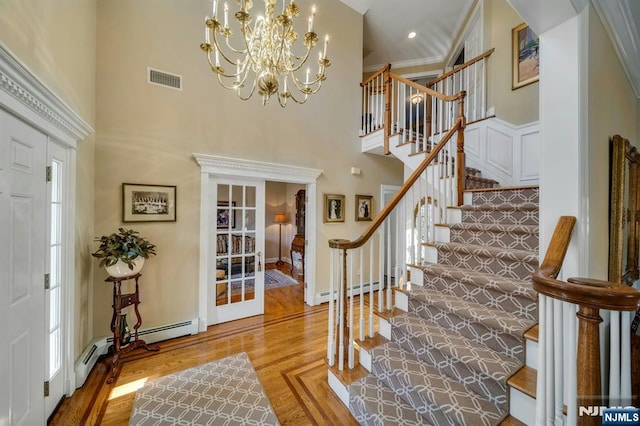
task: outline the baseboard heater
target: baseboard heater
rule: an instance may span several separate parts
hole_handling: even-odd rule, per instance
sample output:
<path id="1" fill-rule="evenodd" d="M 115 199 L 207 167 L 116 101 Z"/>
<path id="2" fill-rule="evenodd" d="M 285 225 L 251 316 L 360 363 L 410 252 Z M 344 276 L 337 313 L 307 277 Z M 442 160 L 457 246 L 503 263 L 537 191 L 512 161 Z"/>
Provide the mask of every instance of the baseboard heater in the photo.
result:
<path id="1" fill-rule="evenodd" d="M 113 342 L 113 336 L 97 339 L 90 343 L 76 362 L 74 367 L 76 382 L 76 388 L 81 387 L 99 358 L 107 353 L 109 348 Z M 148 343 L 153 343 L 187 335 L 198 334 L 198 319 L 192 320 L 159 326 L 146 329 L 141 329 L 138 331 L 139 337 L 144 339 Z"/>
<path id="2" fill-rule="evenodd" d="M 373 290 L 375 291 L 379 290 L 380 286 L 379 282 L 375 280 L 372 284 L 368 283 L 363 284 L 362 289 L 363 294 L 367 294 L 370 290 L 370 286 L 373 285 Z M 324 303 L 329 301 L 330 297 L 330 292 L 326 291 L 319 294 L 319 303 Z M 349 291 L 349 297 L 352 291 L 354 294 L 359 295 L 360 291 L 360 285 L 358 284 L 352 287 L 351 291 Z M 337 289 L 334 292 L 333 298 L 337 300 Z"/>

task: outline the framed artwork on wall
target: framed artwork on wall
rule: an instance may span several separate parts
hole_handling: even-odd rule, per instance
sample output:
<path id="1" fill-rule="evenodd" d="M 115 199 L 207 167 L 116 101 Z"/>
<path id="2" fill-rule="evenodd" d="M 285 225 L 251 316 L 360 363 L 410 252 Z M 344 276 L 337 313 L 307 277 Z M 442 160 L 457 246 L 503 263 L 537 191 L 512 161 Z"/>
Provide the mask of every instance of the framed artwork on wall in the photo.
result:
<path id="1" fill-rule="evenodd" d="M 324 223 L 339 222 L 345 222 L 345 195 L 325 194 L 324 197 Z"/>
<path id="2" fill-rule="evenodd" d="M 373 200 L 373 196 L 365 195 L 356 195 L 355 206 L 356 206 L 355 215 L 356 221 L 371 221 L 372 219 Z"/>
<path id="3" fill-rule="evenodd" d="M 539 79 L 539 38 L 530 28 L 525 22 L 512 29 L 512 90 L 516 89 L 538 81 Z"/>
<path id="4" fill-rule="evenodd" d="M 176 222 L 176 186 L 123 183 L 122 186 L 123 210 L 122 212 L 123 222 Z"/>
<path id="5" fill-rule="evenodd" d="M 218 204 L 216 219 L 217 224 L 217 228 L 228 229 L 230 228 L 233 229 L 235 225 L 235 209 L 229 207 L 229 201 L 218 201 L 217 206 Z M 233 207 L 236 205 L 234 200 L 231 205 Z"/>

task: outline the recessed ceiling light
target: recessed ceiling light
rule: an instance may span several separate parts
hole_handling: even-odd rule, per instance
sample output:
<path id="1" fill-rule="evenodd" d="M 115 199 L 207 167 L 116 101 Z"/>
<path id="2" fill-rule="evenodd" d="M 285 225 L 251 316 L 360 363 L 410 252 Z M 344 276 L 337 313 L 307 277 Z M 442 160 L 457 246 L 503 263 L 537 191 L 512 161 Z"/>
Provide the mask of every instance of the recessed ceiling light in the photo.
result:
<path id="1" fill-rule="evenodd" d="M 416 37 L 416 32 L 414 31 L 410 31 L 412 32 L 409 32 L 407 37 L 410 39 L 412 39 Z"/>

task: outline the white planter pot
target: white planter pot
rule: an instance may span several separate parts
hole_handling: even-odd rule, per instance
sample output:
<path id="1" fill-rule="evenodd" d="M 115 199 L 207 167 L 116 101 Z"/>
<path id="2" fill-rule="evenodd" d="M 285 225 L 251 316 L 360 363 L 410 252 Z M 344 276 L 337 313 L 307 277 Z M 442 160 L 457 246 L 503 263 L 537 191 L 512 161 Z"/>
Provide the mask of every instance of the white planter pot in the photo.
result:
<path id="1" fill-rule="evenodd" d="M 141 257 L 138 257 L 133 260 L 133 269 L 130 269 L 128 265 L 120 260 L 114 265 L 105 267 L 108 274 L 113 277 L 120 278 L 134 275 L 140 272 L 144 264 L 145 258 Z"/>

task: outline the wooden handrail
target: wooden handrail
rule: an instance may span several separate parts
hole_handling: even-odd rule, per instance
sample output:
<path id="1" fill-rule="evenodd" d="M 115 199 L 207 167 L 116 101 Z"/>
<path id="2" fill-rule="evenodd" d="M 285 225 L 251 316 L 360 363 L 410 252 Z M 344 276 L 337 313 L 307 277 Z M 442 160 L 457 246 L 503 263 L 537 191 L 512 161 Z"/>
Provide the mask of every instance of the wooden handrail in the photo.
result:
<path id="1" fill-rule="evenodd" d="M 491 55 L 495 50 L 495 48 L 492 48 L 487 51 L 476 57 L 464 63 L 457 67 L 455 67 L 451 70 L 443 74 L 437 78 L 425 84 L 430 87 L 434 85 L 440 81 L 477 62 Z"/>
<path id="2" fill-rule="evenodd" d="M 400 201 L 405 194 L 410 190 L 412 186 L 420 177 L 424 171 L 437 156 L 448 140 L 450 140 L 455 132 L 464 129 L 464 116 L 458 116 L 455 121 L 454 124 L 443 137 L 438 144 L 420 164 L 402 186 L 387 205 L 381 211 L 361 236 L 352 241 L 341 239 L 333 239 L 328 241 L 331 248 L 344 249 L 351 249 L 360 247 L 365 244 L 368 240 L 390 214 Z"/>
<path id="3" fill-rule="evenodd" d="M 374 73 L 362 82 L 360 84 L 361 87 L 363 87 L 380 75 L 390 70 L 391 68 L 391 64 L 387 64 L 382 68 Z"/>
<path id="4" fill-rule="evenodd" d="M 414 88 L 423 92 L 431 96 L 435 97 L 444 101 L 453 101 L 464 98 L 466 95 L 466 91 L 461 91 L 454 95 L 445 95 L 430 88 L 420 84 L 407 79 L 403 77 L 393 73 L 389 73 L 389 76 L 394 79 Z"/>
<path id="5" fill-rule="evenodd" d="M 564 259 L 576 218 L 564 216 L 560 218 L 553 235 L 543 262 L 539 270 L 532 275 L 534 289 L 540 293 L 549 297 L 578 305 L 578 339 L 576 368 L 577 372 L 577 404 L 581 406 L 600 406 L 606 403 L 601 396 L 600 342 L 599 333 L 599 325 L 602 320 L 599 314 L 599 309 L 609 309 L 617 311 L 636 311 L 640 298 L 640 292 L 630 287 L 617 283 L 585 278 L 570 278 L 567 283 L 556 279 Z M 601 419 L 597 416 L 581 416 L 577 419 L 580 426 L 601 425 Z"/>

